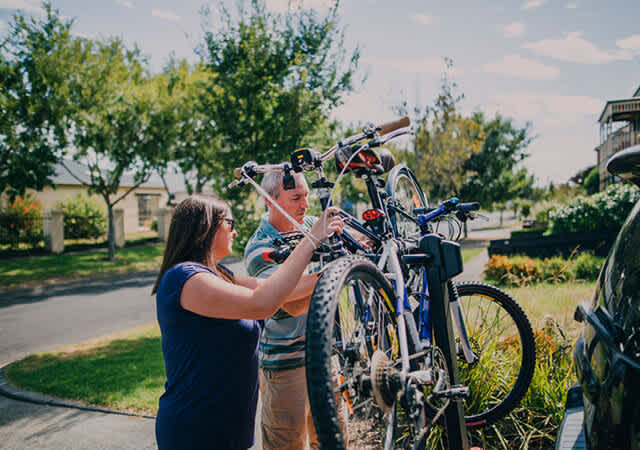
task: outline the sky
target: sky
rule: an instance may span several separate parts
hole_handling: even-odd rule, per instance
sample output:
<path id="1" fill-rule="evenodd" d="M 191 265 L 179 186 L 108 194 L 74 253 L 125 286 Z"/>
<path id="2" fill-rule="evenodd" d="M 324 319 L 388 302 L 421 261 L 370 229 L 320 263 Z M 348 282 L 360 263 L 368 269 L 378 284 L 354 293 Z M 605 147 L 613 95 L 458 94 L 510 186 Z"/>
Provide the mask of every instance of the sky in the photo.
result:
<path id="1" fill-rule="evenodd" d="M 340 7 L 341 25 L 345 27 L 345 44 L 348 49 L 359 48 L 361 56 L 359 72 L 367 79 L 331 114 L 346 123 L 387 121 L 395 118 L 394 107 L 404 102 L 421 107 L 432 104 L 440 89 L 445 57 L 453 59 L 453 69 L 447 74 L 465 96 L 459 108 L 465 116 L 479 110 L 492 118 L 497 112 L 521 127 L 529 123 L 533 141 L 528 148 L 529 155 L 524 164 L 535 177 L 537 186 L 565 182 L 580 170 L 597 162 L 595 148 L 599 143 L 599 116 L 608 100 L 629 98 L 640 85 L 640 0 L 612 0 L 608 2 L 585 0 L 450 0 L 446 2 L 419 0 L 342 0 Z M 202 41 L 202 18 L 199 12 L 208 2 L 196 0 L 57 0 L 52 4 L 66 17 L 75 19 L 72 31 L 82 36 L 96 38 L 118 36 L 131 45 L 136 44 L 148 58 L 152 70 L 159 71 L 171 54 L 196 62 L 197 57 L 193 49 Z M 6 33 L 8 21 L 18 8 L 29 14 L 41 14 L 40 2 L 32 0 L 0 0 L 0 35 Z M 265 0 L 272 11 L 286 11 L 288 0 Z M 304 6 L 326 11 L 328 0 L 304 0 Z"/>

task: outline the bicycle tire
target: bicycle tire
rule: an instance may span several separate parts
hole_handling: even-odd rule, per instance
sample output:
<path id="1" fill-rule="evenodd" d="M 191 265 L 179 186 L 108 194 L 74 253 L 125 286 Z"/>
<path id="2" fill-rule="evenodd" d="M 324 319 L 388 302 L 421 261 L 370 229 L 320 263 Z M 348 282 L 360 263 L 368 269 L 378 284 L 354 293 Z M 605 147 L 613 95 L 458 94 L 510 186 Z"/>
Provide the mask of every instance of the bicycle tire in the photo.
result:
<path id="1" fill-rule="evenodd" d="M 395 335 L 394 292 L 388 281 L 372 262 L 362 257 L 345 256 L 329 264 L 323 272 L 312 295 L 307 321 L 306 348 L 306 372 L 309 401 L 318 439 L 322 448 L 343 449 L 348 447 L 363 448 L 381 448 L 385 437 L 389 415 L 374 402 L 372 393 L 355 393 L 336 388 L 337 382 L 344 386 L 356 379 L 353 374 L 371 375 L 371 358 L 374 351 L 380 349 L 392 359 L 399 358 L 397 340 Z M 357 311 L 357 301 L 352 305 L 345 302 L 355 290 L 365 291 L 370 298 L 369 320 L 354 323 L 351 329 L 347 326 L 350 311 Z M 352 367 L 348 355 L 353 354 L 353 343 L 357 349 L 357 359 Z M 349 414 L 345 414 L 350 402 L 352 410 Z M 368 342 L 375 343 L 375 348 L 369 347 Z M 346 288 L 347 296 L 343 295 Z M 359 315 L 355 312 L 353 318 Z"/>
<path id="2" fill-rule="evenodd" d="M 387 179 L 386 186 L 388 195 L 404 209 L 407 213 L 412 215 L 415 208 L 428 208 L 428 201 L 417 179 L 411 170 L 405 164 L 398 164 L 392 169 Z M 420 232 L 419 227 L 414 223 L 398 214 L 391 214 L 391 220 L 394 230 L 395 236 L 401 238 L 406 238 Z"/>
<path id="3" fill-rule="evenodd" d="M 450 283 L 450 298 L 455 295 L 451 290 L 451 286 L 455 286 L 472 347 L 480 361 L 468 365 L 459 351 L 458 359 L 461 384 L 470 387 L 470 396 L 464 400 L 465 420 L 467 428 L 478 428 L 490 425 L 503 418 L 517 406 L 528 390 L 534 374 L 536 357 L 535 337 L 530 323 L 525 313 L 513 298 L 503 291 L 488 284 L 476 282 Z M 502 327 L 498 333 L 496 326 Z M 498 323 L 504 319 L 504 323 Z"/>

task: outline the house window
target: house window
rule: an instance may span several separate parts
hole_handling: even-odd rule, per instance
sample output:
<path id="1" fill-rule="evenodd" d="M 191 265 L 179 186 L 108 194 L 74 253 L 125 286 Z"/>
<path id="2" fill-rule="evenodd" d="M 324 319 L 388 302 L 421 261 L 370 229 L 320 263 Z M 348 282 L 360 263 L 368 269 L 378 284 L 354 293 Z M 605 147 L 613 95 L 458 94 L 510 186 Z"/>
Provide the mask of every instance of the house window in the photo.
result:
<path id="1" fill-rule="evenodd" d="M 157 194 L 136 194 L 138 206 L 138 226 L 144 228 L 150 228 L 153 220 L 157 214 L 160 196 Z"/>

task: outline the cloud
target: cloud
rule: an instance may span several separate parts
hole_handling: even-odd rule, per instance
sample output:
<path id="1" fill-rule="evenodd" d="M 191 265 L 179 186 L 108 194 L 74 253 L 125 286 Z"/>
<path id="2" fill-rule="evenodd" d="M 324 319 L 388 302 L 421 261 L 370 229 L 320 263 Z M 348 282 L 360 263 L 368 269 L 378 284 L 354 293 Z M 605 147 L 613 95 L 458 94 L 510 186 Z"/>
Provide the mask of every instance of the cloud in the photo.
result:
<path id="1" fill-rule="evenodd" d="M 152 9 L 152 16 L 164 19 L 169 21 L 176 22 L 180 21 L 181 17 L 172 12 L 167 10 L 157 9 L 153 8 L 155 9 Z"/>
<path id="2" fill-rule="evenodd" d="M 384 58 L 363 58 L 361 61 L 365 64 L 369 64 L 373 66 L 383 67 L 387 67 L 399 72 L 412 73 L 421 73 L 435 75 L 441 75 L 447 69 L 442 58 L 416 58 L 404 60 L 396 60 Z M 455 73 L 457 75 L 461 75 L 461 70 L 454 67 L 451 72 Z"/>
<path id="3" fill-rule="evenodd" d="M 549 39 L 531 43 L 525 43 L 522 47 L 530 49 L 535 53 L 539 55 L 551 57 L 555 59 L 570 62 L 589 64 L 600 64 L 607 63 L 618 60 L 630 60 L 632 56 L 628 48 L 622 47 L 623 51 L 611 51 L 601 50 L 592 43 L 586 40 L 581 37 L 582 32 L 571 32 L 566 34 L 565 39 Z M 624 45 L 636 45 L 637 41 L 636 35 L 631 37 L 617 42 L 619 46 Z"/>
<path id="4" fill-rule="evenodd" d="M 534 9 L 543 5 L 546 3 L 546 0 L 529 0 L 523 5 L 521 9 L 525 10 Z"/>
<path id="5" fill-rule="evenodd" d="M 134 6 L 132 2 L 127 0 L 116 0 L 116 3 L 120 5 L 124 6 L 128 8 L 133 8 Z"/>
<path id="6" fill-rule="evenodd" d="M 309 0 L 298 2 L 294 0 L 266 0 L 266 7 L 271 10 L 278 13 L 285 13 L 291 9 L 296 9 L 300 5 L 304 9 L 308 9 L 327 10 L 333 7 L 335 1 L 331 0 Z"/>
<path id="7" fill-rule="evenodd" d="M 577 6 L 577 2 L 568 2 L 566 6 L 567 9 L 576 9 L 578 5 Z"/>
<path id="8" fill-rule="evenodd" d="M 640 34 L 636 34 L 626 38 L 617 40 L 616 43 L 619 48 L 629 51 L 635 54 L 640 53 Z"/>
<path id="9" fill-rule="evenodd" d="M 510 55 L 505 57 L 500 61 L 486 64 L 480 69 L 485 72 L 506 75 L 524 79 L 537 80 L 550 80 L 557 79 L 561 72 L 555 67 L 545 65 L 536 61 L 524 58 L 518 55 Z"/>
<path id="10" fill-rule="evenodd" d="M 428 25 L 432 23 L 433 21 L 433 17 L 429 15 L 418 13 L 414 13 L 409 16 L 411 21 L 415 22 L 416 23 L 424 25 Z"/>
<path id="11" fill-rule="evenodd" d="M 508 38 L 516 37 L 521 36 L 524 34 L 525 30 L 525 26 L 523 23 L 519 22 L 515 22 L 508 25 L 504 26 L 504 36 Z"/>
<path id="12" fill-rule="evenodd" d="M 27 12 L 37 13 L 40 14 L 44 12 L 41 6 L 41 2 L 38 0 L 0 0 L 0 9 L 19 9 Z"/>
<path id="13" fill-rule="evenodd" d="M 531 121 L 539 130 L 545 127 L 554 128 L 566 128 L 584 122 L 585 119 L 592 120 L 595 128 L 597 117 L 606 103 L 602 99 L 586 96 L 576 96 L 552 94 L 544 94 L 520 91 L 522 92 L 502 93 L 496 94 L 491 97 L 488 104 L 482 110 L 492 115 L 498 112 L 505 116 L 510 117 L 523 121 Z"/>

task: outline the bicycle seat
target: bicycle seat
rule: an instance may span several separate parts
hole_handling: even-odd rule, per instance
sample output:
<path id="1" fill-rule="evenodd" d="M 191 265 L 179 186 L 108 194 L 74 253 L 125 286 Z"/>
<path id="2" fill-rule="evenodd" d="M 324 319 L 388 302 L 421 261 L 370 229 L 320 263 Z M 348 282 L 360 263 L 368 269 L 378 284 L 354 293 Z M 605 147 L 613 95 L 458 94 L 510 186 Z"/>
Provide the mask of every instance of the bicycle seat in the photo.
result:
<path id="1" fill-rule="evenodd" d="M 347 147 L 338 150 L 335 155 L 336 167 L 339 172 L 343 170 L 347 163 L 347 167 L 344 173 L 354 170 L 354 174 L 359 177 L 364 173 L 376 175 L 380 175 L 389 171 L 395 164 L 395 160 L 393 155 L 390 150 L 381 147 L 374 150 L 369 148 L 358 151 L 360 147 Z M 354 156 L 355 152 L 359 152 Z"/>

